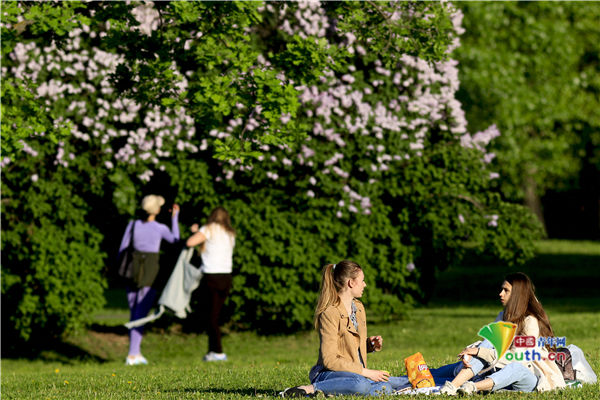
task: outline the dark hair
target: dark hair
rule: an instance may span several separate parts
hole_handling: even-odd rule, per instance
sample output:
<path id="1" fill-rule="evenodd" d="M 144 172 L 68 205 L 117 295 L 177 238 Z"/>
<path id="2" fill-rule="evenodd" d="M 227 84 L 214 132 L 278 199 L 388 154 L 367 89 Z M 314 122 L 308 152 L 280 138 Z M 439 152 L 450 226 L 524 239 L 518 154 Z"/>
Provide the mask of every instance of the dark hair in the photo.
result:
<path id="1" fill-rule="evenodd" d="M 526 317 L 530 315 L 536 318 L 539 324 L 540 336 L 544 336 L 549 337 L 554 335 L 552 328 L 547 315 L 541 304 L 535 295 L 535 288 L 529 277 L 525 273 L 518 272 L 507 275 L 504 280 L 512 286 L 510 297 L 505 305 L 503 320 L 517 324 L 517 335 L 521 334 L 523 330 L 523 322 Z"/>
<path id="2" fill-rule="evenodd" d="M 356 278 L 362 269 L 357 263 L 349 260 L 343 260 L 335 264 L 327 264 L 323 269 L 319 297 L 315 311 L 314 318 L 314 323 L 315 329 L 318 329 L 318 320 L 321 313 L 331 305 L 337 305 L 340 300 L 338 294 L 345 287 L 347 280 Z"/>

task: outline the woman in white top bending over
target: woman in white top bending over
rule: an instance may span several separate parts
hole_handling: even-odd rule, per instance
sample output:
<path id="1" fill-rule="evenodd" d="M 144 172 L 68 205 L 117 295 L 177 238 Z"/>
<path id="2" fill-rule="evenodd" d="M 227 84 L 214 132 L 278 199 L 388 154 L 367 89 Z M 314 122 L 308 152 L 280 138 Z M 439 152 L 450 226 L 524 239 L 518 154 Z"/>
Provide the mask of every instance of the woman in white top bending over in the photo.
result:
<path id="1" fill-rule="evenodd" d="M 222 348 L 219 321 L 221 310 L 232 286 L 232 256 L 235 243 L 235 231 L 232 227 L 229 214 L 223 207 L 217 207 L 211 213 L 206 224 L 198 230 L 197 224 L 191 227 L 195 233 L 186 241 L 187 247 L 201 246 L 202 271 L 204 275 L 202 280 L 203 292 L 208 298 L 209 310 L 208 332 L 209 340 L 209 351 L 204 357 L 204 361 L 226 361 L 227 357 Z"/>

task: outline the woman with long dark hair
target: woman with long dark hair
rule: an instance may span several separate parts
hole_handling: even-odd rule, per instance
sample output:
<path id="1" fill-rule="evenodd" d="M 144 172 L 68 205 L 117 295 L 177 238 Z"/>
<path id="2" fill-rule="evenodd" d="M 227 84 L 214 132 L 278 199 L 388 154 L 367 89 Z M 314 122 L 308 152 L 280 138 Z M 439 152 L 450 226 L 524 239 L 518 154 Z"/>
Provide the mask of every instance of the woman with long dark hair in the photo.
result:
<path id="1" fill-rule="evenodd" d="M 469 347 L 463 350 L 459 355 L 463 360 L 463 367 L 453 380 L 445 383 L 441 390 L 443 394 L 454 395 L 458 392 L 470 394 L 480 391 L 496 391 L 502 389 L 516 390 L 524 392 L 543 391 L 564 387 L 565 383 L 562 375 L 556 364 L 548 358 L 549 350 L 547 346 L 537 347 L 536 351 L 540 354 L 539 361 L 525 357 L 519 358 L 514 355 L 523 351 L 513 344 L 500 360 L 490 342 L 486 340 L 477 347 Z M 539 337 L 553 337 L 554 333 L 546 313 L 536 296 L 534 287 L 529 277 L 523 273 L 519 272 L 507 275 L 501 287 L 500 300 L 505 308 L 497 320 L 513 323 L 517 325 L 516 335 L 534 337 L 537 346 Z M 489 371 L 482 379 L 476 382 L 470 381 L 475 375 Z M 508 360 L 506 354 L 511 354 L 517 361 Z"/>
<path id="2" fill-rule="evenodd" d="M 186 242 L 188 247 L 198 246 L 201 255 L 203 276 L 201 291 L 207 298 L 209 308 L 208 329 L 209 342 L 208 351 L 204 357 L 204 361 L 226 361 L 228 356 L 223 352 L 219 322 L 222 308 L 232 286 L 232 258 L 236 233 L 231 224 L 230 215 L 224 207 L 216 207 L 208 217 L 207 223 L 199 229 L 195 225 L 191 229 L 196 231 Z"/>

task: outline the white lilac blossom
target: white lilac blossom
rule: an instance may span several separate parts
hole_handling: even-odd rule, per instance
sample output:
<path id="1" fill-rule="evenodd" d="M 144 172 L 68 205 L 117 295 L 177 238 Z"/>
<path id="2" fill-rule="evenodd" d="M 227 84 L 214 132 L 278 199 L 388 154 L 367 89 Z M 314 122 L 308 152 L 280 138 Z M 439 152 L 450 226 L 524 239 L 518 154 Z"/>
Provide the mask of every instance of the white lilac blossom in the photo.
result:
<path id="1" fill-rule="evenodd" d="M 18 79 L 37 81 L 41 76 L 42 70 L 41 65 L 45 65 L 50 76 L 38 85 L 36 96 L 50 106 L 72 95 L 83 96 L 96 100 L 91 102 L 72 101 L 63 113 L 64 117 L 54 121 L 55 128 L 70 124 L 72 137 L 83 142 L 90 142 L 101 147 L 101 153 L 113 155 L 111 159 L 106 159 L 101 163 L 108 169 L 114 168 L 115 163 L 136 164 L 136 157 L 156 167 L 161 158 L 168 158 L 175 151 L 195 152 L 198 148 L 189 141 L 195 134 L 194 119 L 183 110 L 165 113 L 157 108 L 146 110 L 132 100 L 115 96 L 107 76 L 125 59 L 121 55 L 106 52 L 94 47 L 89 50 L 81 49 L 80 43 L 92 34 L 88 26 L 71 31 L 63 49 L 58 49 L 54 43 L 44 48 L 43 55 L 34 43 L 18 43 L 10 57 L 18 63 L 9 70 Z M 157 12 L 150 6 L 137 7 L 133 14 L 142 25 L 140 29 L 147 34 L 157 26 Z M 64 143 L 58 146 L 54 164 L 66 167 L 77 157 L 72 153 L 65 153 Z M 28 139 L 22 142 L 24 152 L 34 157 L 38 156 L 36 141 Z M 143 123 L 144 128 L 128 130 L 116 128 L 115 122 L 124 124 Z M 127 141 L 120 147 L 115 146 L 114 138 L 127 137 Z M 187 82 L 184 78 L 179 84 L 179 90 L 185 90 Z M 146 171 L 138 176 L 146 180 L 152 176 Z"/>
<path id="2" fill-rule="evenodd" d="M 449 131 L 466 147 L 475 147 L 483 152 L 482 156 L 488 164 L 495 156 L 485 154 L 483 150 L 496 133 L 493 127 L 471 137 L 466 130 L 467 122 L 460 104 L 455 96 L 459 86 L 457 62 L 452 60 L 430 63 L 413 56 L 403 55 L 401 59 L 402 68 L 393 72 L 382 67 L 381 60 L 375 60 L 373 72 L 368 80 L 359 84 L 353 74 L 355 67 L 349 68 L 347 73 L 336 76 L 329 70 L 325 71 L 320 86 L 299 86 L 300 98 L 306 116 L 313 119 L 312 135 L 335 145 L 340 150 L 327 154 L 321 172 L 327 175 L 333 174 L 342 180 L 348 179 L 351 173 L 347 168 L 353 166 L 339 162 L 344 158 L 342 149 L 346 144 L 345 135 L 358 134 L 373 137 L 374 142 L 366 146 L 365 154 L 371 154 L 367 150 L 383 153 L 386 149 L 384 143 L 388 137 L 399 135 L 405 142 L 405 146 L 393 149 L 385 156 L 375 156 L 369 166 L 372 173 L 384 173 L 390 169 L 390 163 L 408 160 L 412 156 L 421 157 L 425 149 L 428 133 L 437 123 L 442 130 Z M 279 13 L 282 30 L 289 34 L 298 34 L 302 37 L 319 36 L 318 25 L 326 25 L 324 14 L 319 11 L 318 2 L 311 4 L 302 3 L 293 14 Z M 386 78 L 398 87 L 399 96 L 386 105 L 380 102 L 373 104 L 368 97 L 375 92 L 378 87 L 386 84 Z M 356 36 L 347 33 L 344 45 L 360 54 L 366 54 L 365 49 L 356 43 Z M 302 165 L 315 150 L 316 141 L 313 146 L 303 145 L 297 160 Z M 461 26 L 462 14 L 456 10 L 451 19 L 457 35 L 464 31 Z M 359 184 L 354 188 L 344 187 L 345 194 L 362 192 L 368 188 Z M 348 201 L 339 208 L 349 209 L 355 206 L 349 196 Z M 359 204 L 364 211 L 370 209 L 372 203 L 366 201 Z M 338 129 L 337 118 L 341 118 L 345 132 Z M 458 45 L 457 39 L 451 45 L 448 52 Z M 430 90 L 437 85 L 439 90 Z"/>
<path id="3" fill-rule="evenodd" d="M 490 216 L 486 216 L 486 218 L 489 218 L 488 224 L 487 225 L 491 227 L 496 227 L 498 226 L 498 222 L 499 216 L 497 215 L 488 215 Z"/>

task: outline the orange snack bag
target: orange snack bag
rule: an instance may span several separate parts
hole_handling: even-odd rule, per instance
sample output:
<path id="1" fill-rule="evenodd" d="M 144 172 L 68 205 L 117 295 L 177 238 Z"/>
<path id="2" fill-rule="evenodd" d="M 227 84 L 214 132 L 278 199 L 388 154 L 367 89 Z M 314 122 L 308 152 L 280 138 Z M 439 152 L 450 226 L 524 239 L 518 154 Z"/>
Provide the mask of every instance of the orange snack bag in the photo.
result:
<path id="1" fill-rule="evenodd" d="M 435 383 L 432 375 L 421 353 L 418 352 L 404 359 L 406 369 L 409 380 L 414 388 L 434 387 Z"/>

